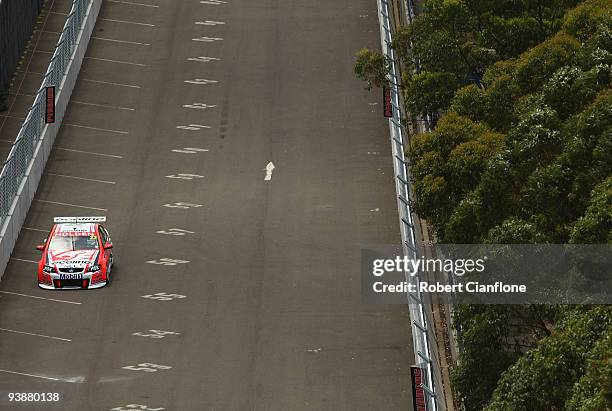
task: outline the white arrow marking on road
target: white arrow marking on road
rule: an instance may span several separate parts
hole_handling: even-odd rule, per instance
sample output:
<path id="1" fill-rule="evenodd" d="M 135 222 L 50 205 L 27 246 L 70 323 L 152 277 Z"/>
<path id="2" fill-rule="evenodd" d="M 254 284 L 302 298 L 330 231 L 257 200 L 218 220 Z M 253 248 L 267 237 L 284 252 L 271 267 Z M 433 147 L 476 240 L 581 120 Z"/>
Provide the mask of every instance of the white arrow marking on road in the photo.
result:
<path id="1" fill-rule="evenodd" d="M 264 179 L 266 181 L 270 181 L 272 177 L 272 173 L 275 168 L 274 164 L 271 162 L 269 162 L 266 166 L 265 171 L 266 169 L 266 175 Z"/>

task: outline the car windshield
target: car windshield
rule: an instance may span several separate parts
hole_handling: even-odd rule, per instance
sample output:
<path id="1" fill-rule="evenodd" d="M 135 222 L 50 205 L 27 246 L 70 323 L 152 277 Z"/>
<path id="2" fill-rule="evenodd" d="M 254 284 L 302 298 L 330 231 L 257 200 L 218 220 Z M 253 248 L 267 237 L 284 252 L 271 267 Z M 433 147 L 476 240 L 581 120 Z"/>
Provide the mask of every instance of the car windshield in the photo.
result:
<path id="1" fill-rule="evenodd" d="M 49 246 L 49 251 L 70 251 L 85 250 L 98 249 L 98 244 L 96 236 L 72 236 L 70 237 L 53 237 Z"/>

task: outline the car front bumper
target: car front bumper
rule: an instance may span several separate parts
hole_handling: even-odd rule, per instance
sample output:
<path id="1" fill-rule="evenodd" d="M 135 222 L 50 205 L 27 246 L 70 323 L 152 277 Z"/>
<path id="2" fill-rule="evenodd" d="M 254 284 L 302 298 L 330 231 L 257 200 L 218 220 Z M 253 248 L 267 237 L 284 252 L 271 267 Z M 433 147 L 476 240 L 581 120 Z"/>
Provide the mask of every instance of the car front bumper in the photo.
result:
<path id="1" fill-rule="evenodd" d="M 78 278 L 65 278 L 67 277 L 57 273 L 50 273 L 51 283 L 38 281 L 38 286 L 43 289 L 52 290 L 65 290 L 88 289 L 94 289 L 101 288 L 107 285 L 108 281 L 107 280 L 92 282 L 95 277 L 101 277 L 99 272 L 94 273 L 87 273 L 79 274 Z"/>

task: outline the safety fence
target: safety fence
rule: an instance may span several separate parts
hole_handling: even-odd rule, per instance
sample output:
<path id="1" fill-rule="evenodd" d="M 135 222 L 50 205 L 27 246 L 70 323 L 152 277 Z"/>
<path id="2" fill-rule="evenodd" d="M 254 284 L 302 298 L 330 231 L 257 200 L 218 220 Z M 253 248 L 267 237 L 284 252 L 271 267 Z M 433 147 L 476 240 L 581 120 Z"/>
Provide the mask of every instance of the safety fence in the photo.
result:
<path id="1" fill-rule="evenodd" d="M 31 36 L 36 19 L 42 8 L 44 0 L 0 0 L 0 100 L 3 96 L 1 95 L 6 91 L 23 52 Z"/>
<path id="2" fill-rule="evenodd" d="M 7 159 L 0 173 L 0 222 L 7 216 L 22 179 L 25 175 L 29 162 L 32 158 L 37 143 L 45 126 L 44 114 L 46 109 L 45 87 L 50 86 L 59 86 L 66 72 L 67 67 L 70 62 L 85 15 L 86 11 L 92 0 L 75 0 L 70 13 L 66 21 L 54 53 L 52 57 L 41 86 L 37 93 L 33 104 L 14 142 Z"/>
<path id="3" fill-rule="evenodd" d="M 405 156 L 405 151 L 407 147 L 407 134 L 402 121 L 402 113 L 400 105 L 399 80 L 399 74 L 398 65 L 394 51 L 390 46 L 393 34 L 390 0 L 377 0 L 378 4 L 382 51 L 389 63 L 389 70 L 388 77 L 391 93 L 392 116 L 389 120 L 396 190 L 403 251 L 405 256 L 411 259 L 417 259 L 423 253 L 422 248 L 417 242 L 417 231 L 421 228 L 415 223 L 416 218 L 412 210 L 412 194 L 410 189 L 409 164 Z M 446 407 L 444 399 L 440 366 L 435 340 L 435 334 L 432 326 L 433 322 L 432 313 L 428 307 L 430 303 L 426 302 L 416 286 L 420 280 L 419 275 L 412 276 L 406 273 L 406 281 L 415 285 L 415 292 L 409 292 L 407 296 L 412 329 L 416 365 L 423 370 L 422 387 L 426 398 L 427 410 L 436 411 L 445 411 Z M 408 9 L 410 14 L 409 19 L 415 15 L 411 0 Z"/>
<path id="4" fill-rule="evenodd" d="M 0 278 L 3 273 L 43 172 L 45 165 L 65 112 L 89 42 L 98 14 L 102 0 L 74 0 L 41 85 L 35 96 L 34 101 L 21 127 L 0 173 Z M 46 102 L 46 87 L 55 86 L 55 123 L 45 123 Z"/>

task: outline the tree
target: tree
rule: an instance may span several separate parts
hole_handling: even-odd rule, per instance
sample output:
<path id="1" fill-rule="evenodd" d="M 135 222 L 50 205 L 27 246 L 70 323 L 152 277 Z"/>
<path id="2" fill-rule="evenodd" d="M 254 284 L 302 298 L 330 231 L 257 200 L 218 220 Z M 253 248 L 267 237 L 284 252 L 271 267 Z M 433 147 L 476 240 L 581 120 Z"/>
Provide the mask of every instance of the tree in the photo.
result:
<path id="1" fill-rule="evenodd" d="M 551 334 L 540 340 L 536 348 L 527 352 L 501 376 L 490 402 L 483 410 L 488 411 L 526 410 L 539 411 L 567 410 L 566 403 L 570 403 L 572 390 L 574 386 L 586 372 L 586 365 L 589 358 L 598 356 L 591 354 L 596 343 L 612 334 L 612 306 L 566 307 Z"/>
<path id="2" fill-rule="evenodd" d="M 581 4 L 567 13 L 563 20 L 563 30 L 581 41 L 587 40 L 595 36 L 596 32 L 603 26 L 609 26 L 612 20 L 612 14 L 610 0 L 591 0 Z"/>
<path id="3" fill-rule="evenodd" d="M 602 67 L 595 67 L 588 71 L 582 71 L 578 66 L 564 66 L 559 69 L 548 79 L 543 88 L 542 92 L 543 102 L 557 112 L 562 120 L 577 112 L 587 104 L 593 100 L 598 91 L 608 83 L 609 79 L 604 78 Z"/>
<path id="4" fill-rule="evenodd" d="M 580 42 L 573 37 L 563 32 L 559 32 L 554 36 L 539 44 L 521 55 L 516 62 L 516 69 L 515 73 L 518 84 L 524 94 L 538 91 L 553 73 L 561 67 L 577 62 L 577 53 L 580 47 Z"/>
<path id="5" fill-rule="evenodd" d="M 487 403 L 496 385 L 497 380 L 503 371 L 516 361 L 519 356 L 519 350 L 510 348 L 505 344 L 509 336 L 511 316 L 512 312 L 509 306 L 491 305 L 463 305 L 456 308 L 454 316 L 454 322 L 462 325 L 457 335 L 460 351 L 459 366 L 453 369 L 451 377 L 454 386 L 461 387 L 459 394 L 466 411 L 481 410 Z"/>
<path id="6" fill-rule="evenodd" d="M 576 223 L 571 234 L 570 242 L 576 244 L 587 244 L 612 243 L 612 177 L 609 177 L 593 190 L 586 212 Z"/>
<path id="7" fill-rule="evenodd" d="M 479 177 L 488 160 L 495 155 L 503 144 L 504 136 L 493 132 L 485 126 L 450 112 L 438 124 L 434 132 L 417 135 L 407 153 L 412 165 L 412 179 L 416 196 L 415 210 L 436 228 L 438 235 L 443 236 L 443 231 L 452 211 L 467 193 L 471 191 L 479 181 Z"/>
<path id="8" fill-rule="evenodd" d="M 454 94 L 454 90 L 458 87 L 459 81 L 453 74 L 446 72 L 437 72 L 423 71 L 419 73 L 413 74 L 404 73 L 404 86 L 405 88 L 404 99 L 407 110 L 414 115 L 419 115 L 424 116 L 429 113 L 436 112 L 447 109 Z"/>
<path id="9" fill-rule="evenodd" d="M 380 52 L 364 48 L 359 51 L 356 55 L 356 62 L 354 68 L 354 72 L 359 79 L 366 82 L 366 90 L 370 91 L 373 86 L 380 87 L 387 85 L 389 82 L 387 76 L 389 72 L 389 64 L 386 57 Z"/>
<path id="10" fill-rule="evenodd" d="M 612 409 L 612 354 L 612 333 L 609 333 L 603 337 L 587 355 L 586 373 L 575 383 L 572 389 L 572 396 L 566 403 L 565 409 L 569 411 L 593 411 L 608 410 Z"/>
<path id="11" fill-rule="evenodd" d="M 425 0 L 424 11 L 412 25 L 397 32 L 393 46 L 408 71 L 404 78 L 407 109 L 412 113 L 436 113 L 440 117 L 433 131 L 415 136 L 407 153 L 415 195 L 416 212 L 430 223 L 439 242 L 505 244 L 572 243 L 612 243 L 612 0 L 530 0 Z M 583 306 L 527 306 L 461 306 L 457 308 L 455 320 L 460 346 L 459 363 L 452 373 L 453 385 L 467 410 L 594 411 L 610 408 L 611 397 L 612 307 Z M 570 266 L 569 275 L 558 280 L 588 290 L 578 266 Z M 594 274 L 601 273 L 600 262 L 588 260 Z M 516 321 L 528 326 L 528 331 L 514 327 Z"/>

